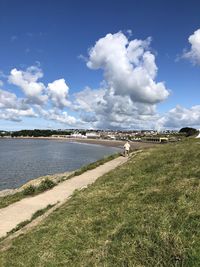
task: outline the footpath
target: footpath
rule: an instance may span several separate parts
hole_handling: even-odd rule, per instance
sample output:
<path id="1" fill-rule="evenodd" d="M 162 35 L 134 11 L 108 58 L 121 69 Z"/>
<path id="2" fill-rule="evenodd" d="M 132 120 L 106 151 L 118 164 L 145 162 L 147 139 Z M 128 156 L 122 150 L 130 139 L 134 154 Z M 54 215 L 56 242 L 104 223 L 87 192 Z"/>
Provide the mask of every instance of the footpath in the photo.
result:
<path id="1" fill-rule="evenodd" d="M 11 231 L 14 228 L 20 223 L 27 220 L 30 220 L 33 214 L 37 211 L 45 208 L 49 205 L 53 205 L 57 203 L 64 203 L 73 193 L 77 189 L 79 190 L 93 183 L 100 177 L 106 173 L 114 169 L 127 161 L 127 158 L 121 156 L 104 164 L 92 170 L 87 171 L 80 175 L 74 177 L 59 184 L 53 188 L 36 196 L 32 197 L 25 198 L 11 205 L 0 210 L 0 238 L 6 236 L 7 232 Z"/>

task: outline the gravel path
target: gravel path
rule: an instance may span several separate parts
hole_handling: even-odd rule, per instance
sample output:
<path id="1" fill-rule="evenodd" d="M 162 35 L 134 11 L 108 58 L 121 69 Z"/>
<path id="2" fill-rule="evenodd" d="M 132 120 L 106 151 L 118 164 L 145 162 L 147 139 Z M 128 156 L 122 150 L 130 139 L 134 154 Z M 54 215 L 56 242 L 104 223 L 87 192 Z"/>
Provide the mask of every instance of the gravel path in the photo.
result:
<path id="1" fill-rule="evenodd" d="M 32 215 L 37 211 L 44 208 L 50 204 L 56 204 L 59 200 L 59 202 L 63 202 L 67 200 L 72 194 L 76 189 L 80 189 L 89 185 L 96 181 L 96 179 L 108 172 L 127 161 L 127 158 L 119 157 L 102 165 L 92 170 L 87 171 L 79 176 L 76 176 L 59 184 L 50 190 L 33 197 L 29 197 L 24 199 L 9 206 L 0 210 L 0 237 L 3 237 L 20 223 L 26 220 L 30 220 Z"/>

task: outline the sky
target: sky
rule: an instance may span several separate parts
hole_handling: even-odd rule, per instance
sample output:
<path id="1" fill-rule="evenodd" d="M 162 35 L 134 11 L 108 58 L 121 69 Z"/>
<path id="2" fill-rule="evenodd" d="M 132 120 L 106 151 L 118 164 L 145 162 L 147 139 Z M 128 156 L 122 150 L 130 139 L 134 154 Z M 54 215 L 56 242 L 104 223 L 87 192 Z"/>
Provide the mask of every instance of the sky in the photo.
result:
<path id="1" fill-rule="evenodd" d="M 43 129 L 67 129 L 71 128 L 92 129 L 126 129 L 130 130 L 143 129 L 178 129 L 188 126 L 200 129 L 200 18 L 199 14 L 200 6 L 200 1 L 196 0 L 151 0 L 98 0 L 45 0 L 41 1 L 35 0 L 0 0 L 0 130 Z"/>

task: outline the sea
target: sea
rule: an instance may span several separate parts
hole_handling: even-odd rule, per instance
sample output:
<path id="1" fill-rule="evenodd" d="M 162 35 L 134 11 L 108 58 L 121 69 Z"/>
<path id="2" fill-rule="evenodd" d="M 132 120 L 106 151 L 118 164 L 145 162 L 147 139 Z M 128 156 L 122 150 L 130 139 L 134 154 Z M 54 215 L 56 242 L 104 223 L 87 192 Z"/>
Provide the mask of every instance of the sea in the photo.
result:
<path id="1" fill-rule="evenodd" d="M 0 139 L 0 190 L 17 188 L 31 180 L 41 176 L 72 171 L 90 163 L 94 162 L 104 157 L 120 151 L 122 150 L 119 148 L 110 147 L 106 146 L 72 142 L 61 140 L 30 139 L 29 139 Z"/>

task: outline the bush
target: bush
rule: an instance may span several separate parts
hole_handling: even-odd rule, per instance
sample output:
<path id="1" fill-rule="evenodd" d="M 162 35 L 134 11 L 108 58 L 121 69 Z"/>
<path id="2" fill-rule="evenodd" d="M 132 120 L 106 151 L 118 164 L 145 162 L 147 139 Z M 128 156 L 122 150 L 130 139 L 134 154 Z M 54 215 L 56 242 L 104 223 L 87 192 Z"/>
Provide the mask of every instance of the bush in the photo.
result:
<path id="1" fill-rule="evenodd" d="M 38 185 L 40 186 L 36 187 L 32 185 L 30 185 L 23 190 L 23 195 L 32 195 L 43 192 L 54 187 L 57 184 L 51 180 L 47 178 L 48 179 L 42 180 L 42 182 Z"/>
<path id="2" fill-rule="evenodd" d="M 23 195 L 33 195 L 36 191 L 36 187 L 32 185 L 30 185 L 23 190 Z"/>
<path id="3" fill-rule="evenodd" d="M 187 136 L 185 137 L 192 136 L 198 134 L 198 130 L 193 128 L 187 127 L 183 127 L 185 128 L 180 129 L 179 133 L 183 133 Z"/>
<path id="4" fill-rule="evenodd" d="M 38 187 L 37 190 L 38 192 L 42 192 L 49 189 L 53 188 L 56 184 L 56 183 L 51 180 L 47 178 L 48 179 L 42 180 L 42 181 Z"/>

